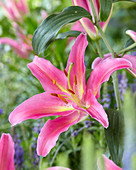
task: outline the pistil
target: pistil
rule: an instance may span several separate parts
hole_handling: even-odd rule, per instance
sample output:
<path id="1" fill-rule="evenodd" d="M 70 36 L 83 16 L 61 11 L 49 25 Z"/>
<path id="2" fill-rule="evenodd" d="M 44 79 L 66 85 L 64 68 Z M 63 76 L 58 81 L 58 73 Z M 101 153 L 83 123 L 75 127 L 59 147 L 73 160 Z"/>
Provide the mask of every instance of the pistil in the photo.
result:
<path id="1" fill-rule="evenodd" d="M 74 64 L 75 63 L 70 63 L 70 64 L 68 72 L 68 86 L 70 90 L 72 90 L 70 82 L 70 75 L 72 68 Z"/>

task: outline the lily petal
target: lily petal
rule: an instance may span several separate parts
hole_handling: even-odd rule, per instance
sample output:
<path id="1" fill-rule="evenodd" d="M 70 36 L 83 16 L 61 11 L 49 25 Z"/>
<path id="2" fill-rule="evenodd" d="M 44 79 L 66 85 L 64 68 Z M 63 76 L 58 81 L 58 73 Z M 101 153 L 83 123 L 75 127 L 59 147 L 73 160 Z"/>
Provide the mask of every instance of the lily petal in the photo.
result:
<path id="1" fill-rule="evenodd" d="M 15 2 L 16 8 L 20 10 L 22 13 L 27 14 L 29 11 L 28 4 L 27 6 L 27 1 L 25 0 L 20 0 L 19 2 Z"/>
<path id="2" fill-rule="evenodd" d="M 15 170 L 14 161 L 14 143 L 10 134 L 7 134 L 3 133 L 0 140 L 0 170 Z"/>
<path id="3" fill-rule="evenodd" d="M 136 32 L 132 30 L 127 30 L 126 33 L 127 34 L 136 42 Z"/>
<path id="4" fill-rule="evenodd" d="M 60 117 L 53 120 L 51 120 L 49 119 L 44 126 L 41 131 L 38 138 L 37 145 L 37 151 L 38 155 L 40 155 L 44 157 L 45 157 L 56 144 L 56 142 L 59 136 L 62 132 L 67 131 L 69 127 L 77 123 L 79 116 L 78 112 L 76 111 L 73 112 L 73 113 L 67 116 Z"/>
<path id="5" fill-rule="evenodd" d="M 76 92 L 81 100 L 85 87 L 85 73 L 84 56 L 85 50 L 88 43 L 86 37 L 87 36 L 82 33 L 81 33 L 76 40 L 74 44 L 70 53 L 70 54 L 67 65 L 66 70 L 68 72 L 70 64 L 71 63 L 73 63 L 74 64 L 71 71 L 70 78 L 70 83 L 72 88 L 74 83 L 74 76 L 76 76 L 77 81 L 77 85 L 75 87 Z"/>
<path id="6" fill-rule="evenodd" d="M 111 160 L 109 159 L 104 155 L 103 155 L 105 166 L 105 170 L 124 170 L 122 169 L 118 166 Z M 101 164 L 98 159 L 98 164 L 99 170 L 103 169 L 101 168 Z"/>
<path id="7" fill-rule="evenodd" d="M 92 94 L 91 90 L 88 90 L 87 92 L 86 99 L 85 99 L 88 106 L 89 106 L 87 110 L 86 110 L 90 115 L 91 117 L 95 119 L 99 122 L 106 128 L 107 128 L 109 124 L 107 115 L 103 108 L 101 104 L 99 104 L 97 100 L 93 94 Z"/>
<path id="8" fill-rule="evenodd" d="M 95 59 L 92 63 L 92 69 L 93 69 L 103 60 L 99 57 L 95 58 Z"/>
<path id="9" fill-rule="evenodd" d="M 51 94 L 46 92 L 44 93 L 38 94 L 26 100 L 21 104 L 14 109 L 11 113 L 9 117 L 9 120 L 12 125 L 13 126 L 19 123 L 20 123 L 25 120 L 30 119 L 36 119 L 41 118 L 46 116 L 63 115 L 67 115 L 71 113 L 71 110 L 75 109 L 69 104 L 64 103 L 62 100 L 55 96 L 49 95 Z"/>
<path id="10" fill-rule="evenodd" d="M 110 75 L 115 71 L 123 68 L 131 68 L 132 66 L 132 65 L 128 60 L 121 58 L 108 58 L 104 60 L 103 60 L 97 65 L 96 66 L 93 71 L 92 70 L 89 80 L 88 78 L 87 86 L 87 90 L 90 89 L 92 90 L 92 93 L 97 97 L 95 98 L 99 98 L 100 88 L 102 83 L 109 80 Z"/>
<path id="11" fill-rule="evenodd" d="M 47 168 L 47 170 L 72 170 L 70 169 L 65 167 L 55 166 L 53 167 Z"/>
<path id="12" fill-rule="evenodd" d="M 65 72 L 63 72 L 52 65 L 51 62 L 42 58 L 40 58 L 37 56 L 35 56 L 34 60 L 29 65 L 28 63 L 28 68 L 30 69 L 32 73 L 41 83 L 45 91 L 49 91 L 60 92 L 63 90 L 64 87 L 66 90 L 67 84 L 67 78 L 64 73 Z M 54 80 L 54 84 L 53 82 Z"/>
<path id="13" fill-rule="evenodd" d="M 130 69 L 127 68 L 126 70 L 131 73 L 135 78 L 136 76 L 136 56 L 130 55 L 125 54 L 122 58 L 126 59 L 131 62 L 132 66 L 132 68 Z M 111 54 L 109 53 L 104 55 L 104 59 L 102 59 L 99 57 L 98 57 L 93 61 L 92 65 L 92 69 L 93 69 L 104 60 L 110 58 L 112 58 Z"/>
<path id="14" fill-rule="evenodd" d="M 73 5 L 78 6 L 80 6 L 87 10 L 87 11 L 91 13 L 92 16 L 92 11 L 89 0 L 72 0 L 73 4 Z"/>
<path id="15" fill-rule="evenodd" d="M 85 31 L 80 22 L 81 21 L 77 21 L 72 25 L 71 30 L 79 31 L 85 33 Z"/>
<path id="16" fill-rule="evenodd" d="M 132 63 L 132 69 L 130 71 L 134 73 L 136 78 L 136 56 L 128 55 L 124 55 L 123 58 L 126 59 Z"/>
<path id="17" fill-rule="evenodd" d="M 12 48 L 13 46 L 13 48 L 17 54 L 23 58 L 27 58 L 28 56 L 28 52 L 24 50 L 25 51 L 22 50 L 20 46 L 15 40 L 11 39 L 12 38 L 2 37 L 4 38 L 0 38 L 0 44 L 7 44 L 11 46 Z"/>

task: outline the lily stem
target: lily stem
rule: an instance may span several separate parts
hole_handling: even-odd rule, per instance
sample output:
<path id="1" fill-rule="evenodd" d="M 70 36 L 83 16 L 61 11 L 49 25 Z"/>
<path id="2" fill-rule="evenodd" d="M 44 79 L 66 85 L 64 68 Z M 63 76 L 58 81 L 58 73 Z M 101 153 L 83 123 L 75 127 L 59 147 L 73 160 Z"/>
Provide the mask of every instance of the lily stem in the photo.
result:
<path id="1" fill-rule="evenodd" d="M 99 40 L 97 40 L 95 41 L 98 52 L 101 58 L 104 58 L 101 48 L 99 42 Z"/>
<path id="2" fill-rule="evenodd" d="M 135 47 L 136 47 L 136 42 L 126 48 L 122 50 L 121 49 L 118 53 L 117 51 L 117 55 L 128 52 L 130 50 Z"/>
<path id="3" fill-rule="evenodd" d="M 100 26 L 97 16 L 96 12 L 94 7 L 93 0 L 90 0 L 91 7 L 93 14 L 95 22 L 94 24 L 97 28 L 103 40 L 112 56 L 113 59 L 115 57 L 115 53 L 107 39 L 105 35 Z M 118 109 L 120 110 L 121 108 L 121 102 L 119 90 L 118 81 L 117 72 L 116 72 L 112 74 L 113 82 L 114 89 L 115 95 L 116 100 Z"/>

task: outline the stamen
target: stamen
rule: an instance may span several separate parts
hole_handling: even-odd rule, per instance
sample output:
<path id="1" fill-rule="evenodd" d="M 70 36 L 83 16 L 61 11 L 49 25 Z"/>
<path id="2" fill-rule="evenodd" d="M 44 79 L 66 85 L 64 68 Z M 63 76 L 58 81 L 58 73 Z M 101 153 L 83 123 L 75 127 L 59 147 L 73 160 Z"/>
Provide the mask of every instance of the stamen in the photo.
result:
<path id="1" fill-rule="evenodd" d="M 64 102 L 67 104 L 68 104 L 67 100 L 60 95 L 58 93 L 57 96 L 58 97 Z"/>
<path id="2" fill-rule="evenodd" d="M 68 86 L 70 90 L 72 89 L 70 83 L 70 75 L 72 68 L 74 64 L 75 63 L 70 63 L 68 74 Z"/>
<path id="3" fill-rule="evenodd" d="M 55 93 L 50 93 L 50 95 L 58 97 L 59 96 Z"/>
<path id="4" fill-rule="evenodd" d="M 75 94 L 75 92 L 73 90 L 69 89 L 67 89 L 70 93 Z"/>
<path id="5" fill-rule="evenodd" d="M 64 68 L 63 72 L 64 70 L 64 74 L 66 75 L 67 78 L 68 74 L 67 72 Z"/>
<path id="6" fill-rule="evenodd" d="M 56 81 L 57 80 L 53 79 L 53 85 L 56 85 Z"/>
<path id="7" fill-rule="evenodd" d="M 75 74 L 74 76 L 74 82 L 76 86 L 77 84 L 77 78 Z"/>

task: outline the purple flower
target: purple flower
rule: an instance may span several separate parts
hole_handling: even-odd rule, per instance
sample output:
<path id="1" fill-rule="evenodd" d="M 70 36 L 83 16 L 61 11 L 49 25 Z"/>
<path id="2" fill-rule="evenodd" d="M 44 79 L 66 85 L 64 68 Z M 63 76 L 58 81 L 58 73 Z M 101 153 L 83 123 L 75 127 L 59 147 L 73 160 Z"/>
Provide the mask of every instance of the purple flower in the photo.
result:
<path id="1" fill-rule="evenodd" d="M 131 87 L 133 93 L 136 92 L 136 79 L 134 79 Z"/>
<path id="2" fill-rule="evenodd" d="M 88 127 L 92 126 L 92 121 L 87 120 L 83 122 L 85 123 L 84 124 L 86 128 L 90 128 Z"/>
<path id="3" fill-rule="evenodd" d="M 16 163 L 17 167 L 21 168 L 23 164 L 24 160 L 23 155 L 24 157 L 24 154 L 23 147 L 20 145 L 21 141 L 19 138 L 19 135 L 15 135 L 14 137 L 15 149 L 15 156 L 14 161 L 15 159 L 15 165 Z"/>
<path id="4" fill-rule="evenodd" d="M 110 106 L 111 101 L 111 97 L 109 93 L 108 92 L 108 85 L 109 84 L 105 83 L 103 89 L 103 93 L 101 102 L 102 102 L 104 108 L 109 108 Z"/>
<path id="5" fill-rule="evenodd" d="M 126 90 L 128 86 L 127 81 L 128 83 L 128 80 L 126 76 L 126 72 L 124 71 L 123 70 L 122 74 L 118 74 L 118 79 L 119 87 L 120 97 L 123 102 L 124 98 L 123 96 L 126 91 Z"/>
<path id="6" fill-rule="evenodd" d="M 3 109 L 0 108 L 0 115 L 3 114 Z"/>

